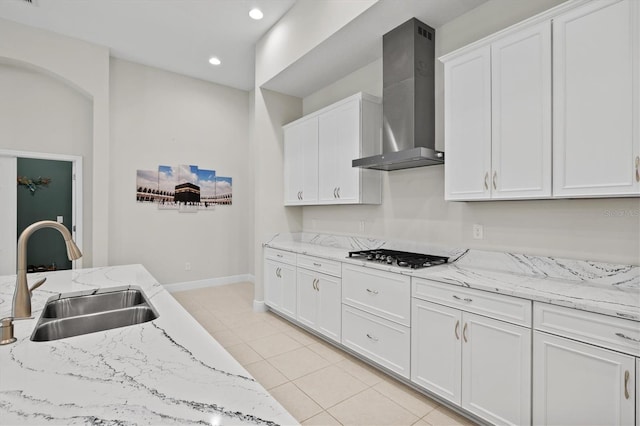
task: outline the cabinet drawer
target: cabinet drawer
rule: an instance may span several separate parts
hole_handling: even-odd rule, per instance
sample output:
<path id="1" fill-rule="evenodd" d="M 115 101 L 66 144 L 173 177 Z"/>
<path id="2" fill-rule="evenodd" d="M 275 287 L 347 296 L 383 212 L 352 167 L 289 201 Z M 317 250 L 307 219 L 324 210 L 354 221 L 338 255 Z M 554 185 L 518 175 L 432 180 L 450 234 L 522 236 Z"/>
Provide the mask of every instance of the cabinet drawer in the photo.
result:
<path id="1" fill-rule="evenodd" d="M 296 253 L 266 247 L 264 251 L 264 255 L 265 259 L 275 260 L 276 261 L 293 265 L 296 266 Z"/>
<path id="2" fill-rule="evenodd" d="M 539 330 L 622 352 L 635 356 L 640 356 L 640 323 L 634 321 L 558 306 L 534 302 L 534 328 Z"/>
<path id="3" fill-rule="evenodd" d="M 360 354 L 390 370 L 406 378 L 410 377 L 410 328 L 395 323 L 343 304 L 342 309 L 342 344 Z"/>
<path id="4" fill-rule="evenodd" d="M 460 287 L 417 278 L 413 278 L 413 296 L 417 298 L 457 308 L 461 310 L 474 313 L 528 327 L 531 325 L 532 302 L 528 300 L 477 290 Z"/>
<path id="5" fill-rule="evenodd" d="M 303 268 L 338 277 L 341 277 L 341 263 L 334 261 L 300 254 L 297 257 L 297 266 Z"/>
<path id="6" fill-rule="evenodd" d="M 343 284 L 342 301 L 347 304 L 406 326 L 410 326 L 410 307 L 411 303 L 410 284 L 410 278 L 399 274 L 381 271 L 375 269 L 343 264 Z"/>

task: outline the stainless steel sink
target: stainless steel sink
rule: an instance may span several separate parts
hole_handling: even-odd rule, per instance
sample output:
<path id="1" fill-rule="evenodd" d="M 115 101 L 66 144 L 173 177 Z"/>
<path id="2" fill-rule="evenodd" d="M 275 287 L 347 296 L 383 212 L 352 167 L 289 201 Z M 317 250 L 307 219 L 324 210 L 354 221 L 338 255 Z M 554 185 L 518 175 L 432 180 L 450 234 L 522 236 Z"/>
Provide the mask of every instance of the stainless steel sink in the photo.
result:
<path id="1" fill-rule="evenodd" d="M 96 290 L 89 293 L 71 293 L 54 296 L 48 300 L 36 325 L 31 337 L 31 341 L 49 341 L 147 322 L 156 319 L 159 315 L 142 290 L 136 286 L 128 286 L 124 287 L 110 288 Z"/>

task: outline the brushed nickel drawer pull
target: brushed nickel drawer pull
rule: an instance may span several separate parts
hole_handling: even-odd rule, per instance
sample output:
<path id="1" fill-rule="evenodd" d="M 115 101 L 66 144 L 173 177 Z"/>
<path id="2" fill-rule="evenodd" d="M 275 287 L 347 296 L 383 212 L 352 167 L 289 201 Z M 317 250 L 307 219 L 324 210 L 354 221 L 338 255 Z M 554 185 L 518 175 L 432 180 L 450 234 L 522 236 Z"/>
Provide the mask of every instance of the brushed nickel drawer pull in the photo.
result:
<path id="1" fill-rule="evenodd" d="M 640 342 L 640 340 L 632 338 L 632 337 L 627 336 L 622 333 L 618 332 L 619 333 L 615 333 L 615 335 L 621 338 L 635 342 Z"/>
<path id="2" fill-rule="evenodd" d="M 459 332 L 460 320 L 457 320 L 454 330 L 455 335 L 457 340 L 460 340 Z"/>
<path id="3" fill-rule="evenodd" d="M 489 172 L 487 172 L 485 173 L 484 182 L 484 186 L 485 190 L 489 190 L 488 180 L 489 176 Z"/>
<path id="4" fill-rule="evenodd" d="M 322 264 L 314 262 L 313 265 L 317 267 L 322 267 Z"/>
<path id="5" fill-rule="evenodd" d="M 372 290 L 368 288 L 365 290 L 371 294 L 377 295 L 379 292 L 376 290 Z"/>
<path id="6" fill-rule="evenodd" d="M 375 341 L 373 342 L 377 342 L 379 339 L 373 336 L 371 336 L 368 332 L 366 335 L 369 339 Z"/>
<path id="7" fill-rule="evenodd" d="M 630 376 L 630 374 L 628 370 L 625 371 L 624 380 L 624 389 L 625 399 L 629 399 L 630 397 L 629 391 L 628 388 L 628 384 Z"/>
<path id="8" fill-rule="evenodd" d="M 284 256 L 281 254 L 276 254 L 277 257 L 281 258 Z"/>
<path id="9" fill-rule="evenodd" d="M 496 190 L 497 188 L 496 180 L 497 178 L 497 171 L 494 171 L 492 182 L 493 184 L 493 189 Z"/>
<path id="10" fill-rule="evenodd" d="M 460 296 L 454 295 L 452 297 L 457 300 L 462 300 L 466 302 L 472 302 L 473 300 L 474 299 L 467 298 L 463 298 L 465 299 L 458 297 Z"/>
<path id="11" fill-rule="evenodd" d="M 337 197 L 340 198 L 340 187 L 338 187 L 337 190 Z"/>
<path id="12" fill-rule="evenodd" d="M 463 333 L 462 333 L 464 341 L 465 342 L 469 341 L 467 339 L 466 333 L 468 324 L 469 323 L 465 323 L 463 329 Z"/>
<path id="13" fill-rule="evenodd" d="M 314 278 L 312 284 L 313 289 L 317 291 L 317 290 L 316 283 L 317 285 L 317 280 L 318 279 Z"/>

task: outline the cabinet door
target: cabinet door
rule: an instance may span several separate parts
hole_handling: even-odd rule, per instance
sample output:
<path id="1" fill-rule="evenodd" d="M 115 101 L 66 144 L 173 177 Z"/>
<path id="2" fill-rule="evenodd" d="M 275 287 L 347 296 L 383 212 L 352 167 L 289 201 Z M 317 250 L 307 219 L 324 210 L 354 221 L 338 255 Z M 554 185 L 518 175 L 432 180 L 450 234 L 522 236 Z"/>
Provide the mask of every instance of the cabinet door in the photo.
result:
<path id="1" fill-rule="evenodd" d="M 462 408 L 463 408 L 494 424 L 503 424 L 522 425 L 531 424 L 531 329 L 464 312 L 462 316 Z"/>
<path id="2" fill-rule="evenodd" d="M 533 424 L 552 425 L 629 425 L 634 423 L 635 385 L 635 358 L 590 345 L 536 331 L 534 335 L 533 402 Z"/>
<path id="3" fill-rule="evenodd" d="M 361 119 L 360 114 L 360 99 L 354 99 L 327 112 L 320 115 L 319 120 L 319 202 L 328 204 L 355 203 L 359 201 L 359 177 L 360 169 L 352 167 L 351 161 L 359 157 Z"/>
<path id="4" fill-rule="evenodd" d="M 456 404 L 461 404 L 461 312 L 455 309 L 413 298 L 411 330 L 411 381 L 439 396 Z"/>
<path id="5" fill-rule="evenodd" d="M 265 304 L 274 309 L 279 311 L 282 305 L 282 281 L 280 277 L 280 270 L 282 265 L 280 263 L 269 260 L 265 260 L 264 265 L 264 278 Z"/>
<path id="6" fill-rule="evenodd" d="M 268 306 L 277 311 L 292 318 L 296 318 L 296 269 L 294 266 L 266 259 L 264 270 L 265 302 Z"/>
<path id="7" fill-rule="evenodd" d="M 317 277 L 318 281 L 316 284 L 317 292 L 318 314 L 316 330 L 321 333 L 337 342 L 341 342 L 341 279 L 319 273 Z"/>
<path id="8" fill-rule="evenodd" d="M 315 330 L 318 316 L 317 302 L 316 277 L 316 273 L 303 269 L 297 269 L 297 320 L 301 323 Z"/>
<path id="9" fill-rule="evenodd" d="M 551 22 L 545 22 L 534 27 L 523 30 L 494 42 L 491 47 L 492 99 L 492 152 L 491 197 L 499 199 L 530 198 L 551 197 Z"/>
<path id="10" fill-rule="evenodd" d="M 294 124 L 284 129 L 284 174 L 285 196 L 285 205 L 315 204 L 317 200 L 318 182 L 318 121 L 316 117 L 311 118 Z"/>
<path id="11" fill-rule="evenodd" d="M 297 292 L 297 286 L 296 267 L 290 265 L 282 264 L 279 271 L 282 293 L 280 309 L 281 313 L 294 319 L 296 318 L 297 298 L 296 296 Z"/>
<path id="12" fill-rule="evenodd" d="M 446 154 L 445 171 L 445 200 L 456 200 L 486 199 L 490 197 L 491 141 L 491 58 L 490 46 L 479 49 L 445 63 L 444 77 L 445 81 L 445 150 Z"/>
<path id="13" fill-rule="evenodd" d="M 640 161 L 639 109 L 638 88 L 640 82 L 638 64 L 640 41 L 638 26 L 640 4 L 636 0 L 592 1 L 581 7 L 555 18 L 553 22 L 553 84 L 554 88 L 553 103 L 553 196 L 604 196 L 640 194 L 640 176 L 636 166 Z"/>

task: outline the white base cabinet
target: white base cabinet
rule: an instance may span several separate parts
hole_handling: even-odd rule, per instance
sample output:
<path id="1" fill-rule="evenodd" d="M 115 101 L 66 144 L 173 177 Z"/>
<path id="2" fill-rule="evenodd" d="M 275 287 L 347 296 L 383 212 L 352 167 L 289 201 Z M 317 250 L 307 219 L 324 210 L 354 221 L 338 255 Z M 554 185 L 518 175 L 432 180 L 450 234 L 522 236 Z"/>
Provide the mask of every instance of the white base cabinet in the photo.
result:
<path id="1" fill-rule="evenodd" d="M 412 309 L 412 338 L 411 375 L 412 381 L 474 414 L 494 424 L 526 425 L 531 423 L 531 329 L 414 298 Z"/>
<path id="2" fill-rule="evenodd" d="M 296 319 L 296 265 L 295 267 L 296 254 L 267 248 L 265 251 L 264 268 L 264 276 L 265 304 L 271 308 L 288 317 Z"/>
<path id="3" fill-rule="evenodd" d="M 635 377 L 636 359 L 631 356 L 538 331 L 534 331 L 533 422 L 537 425 L 633 425 L 635 412 Z"/>
<path id="4" fill-rule="evenodd" d="M 302 268 L 297 268 L 297 320 L 302 324 L 337 342 L 341 341 L 341 279 L 333 276 Z"/>

